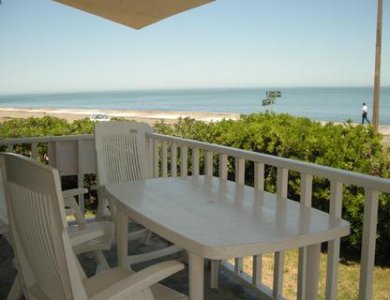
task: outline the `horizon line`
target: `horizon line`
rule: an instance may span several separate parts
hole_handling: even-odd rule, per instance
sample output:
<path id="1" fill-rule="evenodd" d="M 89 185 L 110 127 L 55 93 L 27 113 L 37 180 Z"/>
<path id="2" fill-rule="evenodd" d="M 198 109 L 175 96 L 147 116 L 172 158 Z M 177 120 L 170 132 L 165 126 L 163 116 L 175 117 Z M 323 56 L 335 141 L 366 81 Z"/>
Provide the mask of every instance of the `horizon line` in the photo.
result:
<path id="1" fill-rule="evenodd" d="M 133 92 L 174 91 L 181 91 L 212 90 L 226 90 L 261 89 L 275 89 L 314 88 L 312 89 L 319 88 L 325 89 L 328 88 L 372 88 L 373 90 L 373 86 L 365 85 L 347 85 L 343 86 L 335 85 L 336 86 L 326 85 L 323 86 L 319 85 L 311 85 L 305 86 L 301 85 L 293 86 L 277 86 L 271 85 L 269 86 L 247 86 L 223 87 L 219 86 L 213 87 L 194 87 L 172 88 L 129 88 L 107 89 L 85 90 L 84 89 L 68 91 L 59 90 L 55 91 L 33 91 L 2 93 L 0 91 L 0 96 L 32 95 L 51 95 L 60 94 L 99 93 L 126 92 Z M 386 86 L 381 86 L 381 88 L 390 88 L 390 85 L 384 85 Z"/>

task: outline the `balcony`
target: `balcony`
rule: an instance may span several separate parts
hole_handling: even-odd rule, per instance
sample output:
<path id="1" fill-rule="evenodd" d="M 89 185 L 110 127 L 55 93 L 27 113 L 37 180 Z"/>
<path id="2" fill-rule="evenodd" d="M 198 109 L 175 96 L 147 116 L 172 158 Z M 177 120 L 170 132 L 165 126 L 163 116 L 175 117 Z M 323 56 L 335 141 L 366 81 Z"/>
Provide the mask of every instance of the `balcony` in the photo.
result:
<path id="1" fill-rule="evenodd" d="M 390 193 L 390 180 L 293 160 L 227 147 L 153 133 L 148 135 L 148 146 L 150 150 L 154 177 L 183 176 L 197 176 L 201 174 L 233 180 L 240 184 L 246 184 L 246 164 L 249 163 L 254 174 L 254 182 L 249 183 L 256 189 L 263 190 L 265 179 L 265 169 L 269 167 L 275 168 L 277 176 L 276 185 L 276 195 L 287 196 L 289 175 L 293 172 L 300 177 L 300 205 L 305 206 L 311 206 L 313 176 L 327 179 L 330 183 L 330 207 L 328 213 L 335 216 L 340 217 L 342 208 L 343 196 L 342 190 L 345 185 L 352 185 L 364 189 L 365 198 L 364 205 L 363 234 L 361 256 L 359 289 L 358 294 L 360 299 L 372 299 L 373 285 L 378 200 L 381 193 Z M 27 144 L 30 150 L 26 154 L 34 158 L 42 157 L 42 153 L 38 153 L 38 145 L 47 145 L 47 155 L 48 163 L 58 169 L 61 176 L 77 175 L 78 187 L 83 187 L 85 174 L 96 174 L 94 142 L 93 135 L 80 135 L 76 136 L 42 137 L 23 139 L 0 140 L 0 145 L 4 145 L 9 152 L 17 149 L 17 145 Z M 284 267 L 284 255 L 278 255 L 272 256 L 273 274 L 271 286 L 264 284 L 264 263 L 265 257 L 258 255 L 250 258 L 236 258 L 232 260 L 222 262 L 222 282 L 219 288 L 228 290 L 243 285 L 246 295 L 243 299 L 249 299 L 258 297 L 262 299 L 275 299 L 275 295 L 283 295 Z M 337 289 L 340 243 L 339 239 L 328 242 L 327 248 L 326 279 L 326 285 L 321 292 L 328 299 L 337 299 Z M 209 290 L 211 296 L 206 299 L 226 299 L 226 293 L 213 293 Z M 299 276 L 305 276 L 303 266 L 299 263 L 297 267 Z M 248 273 L 244 272 L 244 262 L 251 265 L 252 272 Z M 234 179 L 229 176 L 228 170 L 234 168 Z M 302 299 L 299 287 L 296 299 Z M 80 196 L 80 205 L 84 207 L 84 199 Z"/>

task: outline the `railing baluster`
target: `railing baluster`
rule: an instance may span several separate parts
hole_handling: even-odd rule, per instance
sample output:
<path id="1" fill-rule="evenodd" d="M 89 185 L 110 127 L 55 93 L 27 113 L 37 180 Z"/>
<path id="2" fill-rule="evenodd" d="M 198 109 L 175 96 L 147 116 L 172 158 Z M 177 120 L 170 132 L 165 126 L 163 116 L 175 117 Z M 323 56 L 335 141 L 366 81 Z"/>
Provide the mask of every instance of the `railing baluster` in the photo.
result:
<path id="1" fill-rule="evenodd" d="M 7 147 L 7 152 L 13 152 L 14 146 L 14 144 L 8 144 Z"/>
<path id="2" fill-rule="evenodd" d="M 181 146 L 180 149 L 180 157 L 181 161 L 180 166 L 180 173 L 181 177 L 186 177 L 188 174 L 188 147 L 186 146 Z"/>
<path id="3" fill-rule="evenodd" d="M 235 258 L 234 272 L 235 271 L 237 273 L 242 273 L 243 271 L 243 258 L 241 257 L 237 258 Z"/>
<path id="4" fill-rule="evenodd" d="M 153 177 L 155 178 L 159 177 L 159 141 L 156 139 L 153 144 Z"/>
<path id="5" fill-rule="evenodd" d="M 288 188 L 288 169 L 280 167 L 278 168 L 277 169 L 277 190 L 276 192 L 278 197 L 285 198 L 287 198 Z"/>
<path id="6" fill-rule="evenodd" d="M 56 143 L 55 141 L 53 142 L 48 142 L 48 151 L 47 155 L 48 159 L 48 164 L 51 166 L 56 167 L 56 157 L 55 153 L 56 153 L 55 149 L 56 147 Z"/>
<path id="7" fill-rule="evenodd" d="M 275 299 L 279 299 L 282 295 L 283 291 L 283 280 L 284 260 L 285 256 L 284 251 L 280 251 L 275 253 L 274 258 L 274 267 L 273 290 L 273 295 Z M 279 167 L 277 170 L 277 191 L 278 201 L 283 201 L 285 200 L 280 198 L 286 198 L 288 190 L 288 169 Z"/>
<path id="8" fill-rule="evenodd" d="M 35 160 L 38 158 L 38 148 L 37 150 L 38 143 L 31 143 L 31 158 Z"/>
<path id="9" fill-rule="evenodd" d="M 362 247 L 361 262 L 359 292 L 359 300 L 368 300 L 372 298 L 373 274 L 374 270 L 375 250 L 377 222 L 378 208 L 378 204 L 379 192 L 367 189 L 366 188 L 365 192 L 364 218 L 363 219 L 363 236 Z"/>
<path id="10" fill-rule="evenodd" d="M 245 182 L 245 159 L 241 158 L 235 158 L 235 182 L 239 184 L 244 184 Z M 235 258 L 235 272 L 237 273 L 241 273 L 243 270 L 243 258 Z"/>
<path id="11" fill-rule="evenodd" d="M 236 183 L 243 184 L 245 183 L 245 159 L 243 158 L 236 158 L 235 165 L 235 179 Z"/>
<path id="12" fill-rule="evenodd" d="M 226 180 L 227 178 L 227 155 L 225 154 L 219 154 L 219 178 Z"/>
<path id="13" fill-rule="evenodd" d="M 147 173 L 147 178 L 154 177 L 154 150 L 153 152 L 154 146 L 154 139 L 150 137 L 147 137 L 146 140 L 146 155 Z"/>
<path id="14" fill-rule="evenodd" d="M 215 289 L 218 288 L 219 268 L 220 261 L 218 260 L 213 260 L 211 261 L 210 280 L 210 287 Z M 208 176 L 212 176 L 213 174 L 213 152 L 209 151 L 205 151 L 205 175 Z"/>
<path id="15" fill-rule="evenodd" d="M 208 176 L 212 176 L 213 174 L 213 152 L 209 151 L 206 151 L 205 154 L 205 175 Z"/>
<path id="16" fill-rule="evenodd" d="M 337 290 L 338 268 L 339 263 L 340 243 L 340 238 L 333 240 L 328 242 L 327 270 L 326 277 L 326 289 L 325 298 L 331 300 L 337 299 Z M 343 185 L 342 183 L 331 180 L 330 185 L 330 209 L 329 214 L 337 217 L 341 217 L 342 209 L 342 195 Z"/>
<path id="17" fill-rule="evenodd" d="M 74 142 L 78 143 L 77 144 L 77 160 L 78 172 L 77 176 L 78 180 L 78 188 L 83 188 L 84 186 L 84 176 L 83 172 L 81 168 L 81 164 L 80 160 L 82 148 L 82 142 L 83 141 L 79 140 Z M 83 215 L 85 212 L 85 205 L 84 196 L 83 194 L 79 194 L 78 197 L 78 201 L 81 212 Z"/>
<path id="18" fill-rule="evenodd" d="M 307 247 L 299 247 L 298 271 L 298 276 L 297 299 L 305 300 L 306 294 L 305 294 L 307 278 L 306 269 L 307 271 Z M 300 198 L 300 205 L 303 207 L 311 207 L 312 199 L 312 183 L 313 177 L 311 174 L 307 174 L 301 173 L 301 182 L 300 189 L 301 193 Z"/>
<path id="19" fill-rule="evenodd" d="M 254 185 L 255 189 L 262 190 L 264 190 L 264 165 L 263 163 L 255 162 L 254 165 Z"/>
<path id="20" fill-rule="evenodd" d="M 301 180 L 300 191 L 301 189 L 300 202 L 301 206 L 307 207 L 311 207 L 312 203 L 312 186 L 313 176 L 310 174 L 306 174 L 302 173 L 301 176 Z"/>
<path id="21" fill-rule="evenodd" d="M 252 278 L 252 284 L 256 286 L 262 282 L 262 265 L 263 267 L 262 260 L 262 255 L 255 255 L 254 257 L 253 255 L 253 260 L 252 267 L 253 271 Z"/>
<path id="22" fill-rule="evenodd" d="M 172 177 L 176 177 L 177 175 L 177 143 L 172 143 L 171 146 L 171 175 Z"/>
<path id="23" fill-rule="evenodd" d="M 255 255 L 256 256 L 253 256 L 252 270 L 253 268 L 252 280 L 252 284 L 255 285 L 260 284 L 262 281 L 262 255 Z M 255 162 L 254 165 L 254 188 L 258 190 L 264 190 L 264 165 L 263 163 Z"/>
<path id="24" fill-rule="evenodd" d="M 192 175 L 195 176 L 199 176 L 199 148 L 193 148 L 192 151 Z"/>
<path id="25" fill-rule="evenodd" d="M 168 146 L 166 141 L 163 141 L 162 144 L 162 177 L 167 177 L 168 175 Z"/>
<path id="26" fill-rule="evenodd" d="M 210 287 L 213 288 L 217 288 L 218 286 L 218 278 L 219 273 L 218 271 L 220 262 L 216 260 L 212 260 L 211 263 L 211 270 Z M 227 179 L 227 155 L 223 154 L 219 154 L 219 178 L 222 179 Z M 211 155 L 209 153 L 208 155 L 206 151 L 206 174 L 207 174 L 210 169 L 207 165 L 208 165 L 209 161 L 212 161 L 212 159 L 208 158 L 207 157 Z"/>

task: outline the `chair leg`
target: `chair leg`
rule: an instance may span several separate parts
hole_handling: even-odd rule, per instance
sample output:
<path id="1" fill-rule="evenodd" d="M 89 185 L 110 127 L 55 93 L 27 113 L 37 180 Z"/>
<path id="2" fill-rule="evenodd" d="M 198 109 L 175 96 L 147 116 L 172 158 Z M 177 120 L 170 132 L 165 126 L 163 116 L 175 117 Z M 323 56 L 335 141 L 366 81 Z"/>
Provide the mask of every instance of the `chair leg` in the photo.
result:
<path id="1" fill-rule="evenodd" d="M 8 300 L 20 300 L 23 295 L 22 287 L 21 286 L 17 277 L 16 276 L 13 282 L 12 286 L 8 294 L 7 299 Z"/>
<path id="2" fill-rule="evenodd" d="M 103 251 L 95 251 L 94 253 L 96 261 L 97 261 L 96 274 L 102 271 L 109 269 L 110 267 L 107 261 L 102 252 Z"/>
<path id="3" fill-rule="evenodd" d="M 150 245 L 151 244 L 151 240 L 152 232 L 150 231 L 148 231 L 146 235 L 143 243 L 146 245 Z"/>
<path id="4" fill-rule="evenodd" d="M 130 241 L 146 237 L 150 231 L 145 228 L 135 231 L 133 231 L 128 233 L 128 240 L 130 240 Z"/>

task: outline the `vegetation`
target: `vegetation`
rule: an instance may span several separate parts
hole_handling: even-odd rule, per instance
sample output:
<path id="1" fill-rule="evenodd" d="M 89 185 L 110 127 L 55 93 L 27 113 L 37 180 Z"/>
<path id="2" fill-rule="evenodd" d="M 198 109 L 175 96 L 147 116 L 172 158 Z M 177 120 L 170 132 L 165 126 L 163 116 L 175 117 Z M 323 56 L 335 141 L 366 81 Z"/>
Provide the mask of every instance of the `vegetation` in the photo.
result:
<path id="1" fill-rule="evenodd" d="M 360 270 L 360 264 L 352 261 L 344 261 L 339 266 L 338 279 L 337 299 L 342 300 L 358 299 Z M 283 283 L 283 295 L 285 299 L 297 299 L 298 255 L 297 249 L 285 251 L 285 259 Z M 389 300 L 390 282 L 389 269 L 377 266 L 374 268 L 373 295 L 372 299 L 381 300 Z M 273 254 L 264 254 L 262 262 L 263 262 L 262 277 L 263 283 L 272 289 L 273 282 L 274 258 Z M 318 299 L 325 299 L 326 276 L 327 262 L 327 255 L 322 253 L 320 257 L 319 292 Z M 243 268 L 244 272 L 251 275 L 253 270 L 252 257 L 244 257 Z M 233 263 L 234 259 L 229 261 Z"/>
<path id="2" fill-rule="evenodd" d="M 381 136 L 373 131 L 371 127 L 353 126 L 349 123 L 341 124 L 328 123 L 324 125 L 306 118 L 298 118 L 285 114 L 277 115 L 270 113 L 242 116 L 238 121 L 226 120 L 215 123 L 206 123 L 189 119 L 180 119 L 175 125 L 168 125 L 162 122 L 155 126 L 157 132 L 212 143 L 299 160 L 366 174 L 390 178 L 390 167 L 389 150 L 383 147 Z M 65 120 L 51 117 L 12 120 L 0 123 L 0 139 L 28 137 L 84 134 L 93 133 L 93 123 L 88 119 L 78 120 L 68 124 Z M 355 186 L 345 186 L 343 193 L 343 217 L 351 223 L 351 234 L 343 242 L 343 255 L 349 258 L 359 254 L 361 243 L 364 200 L 364 191 Z M 390 248 L 390 206 L 389 195 L 382 195 L 380 200 L 377 247 L 377 263 L 390 263 L 388 255 Z M 329 209 L 330 189 L 327 179 L 315 177 L 313 181 L 313 205 L 325 211 Z M 299 200 L 300 188 L 300 179 L 297 173 L 290 172 L 288 195 L 291 199 Z M 275 191 L 276 169 L 268 166 L 265 175 L 266 180 L 265 184 L 267 191 Z M 246 163 L 246 184 L 253 184 L 253 165 Z M 47 145 L 41 142 L 38 146 L 38 152 L 42 161 L 47 150 Z M 14 150 L 28 155 L 31 150 L 29 145 L 19 145 Z M 229 163 L 229 178 L 234 178 L 234 160 Z M 93 184 L 95 176 L 86 176 L 86 185 Z M 71 179 L 63 184 L 71 188 Z"/>
<path id="3" fill-rule="evenodd" d="M 14 119 L 0 123 L 0 139 L 23 138 L 36 137 L 70 135 L 92 133 L 93 127 L 93 123 L 87 119 L 77 120 L 72 123 L 68 123 L 66 120 L 48 116 L 41 118 L 34 118 L 32 117 L 24 119 Z M 43 143 L 38 143 L 38 153 L 41 161 L 45 161 L 45 154 L 47 154 L 47 144 Z M 23 145 L 17 145 L 14 149 L 17 153 L 21 153 L 25 155 L 29 154 L 31 150 L 31 146 L 22 144 Z M 6 149 L 4 145 L 0 148 L 3 152 Z"/>
<path id="4" fill-rule="evenodd" d="M 226 120 L 216 123 L 206 123 L 189 119 L 181 119 L 176 125 L 168 126 L 162 122 L 156 126 L 158 132 L 232 147 L 294 159 L 361 173 L 388 178 L 390 177 L 390 163 L 389 150 L 383 147 L 381 135 L 374 132 L 372 127 L 358 126 L 353 126 L 349 123 L 341 124 L 328 123 L 324 125 L 306 118 L 299 118 L 284 114 L 277 115 L 270 113 L 242 116 L 238 121 Z M 356 186 L 345 186 L 343 193 L 343 209 L 342 216 L 351 223 L 351 234 L 343 241 L 342 254 L 350 258 L 361 253 L 362 230 L 364 199 L 364 192 Z M 380 199 L 377 246 L 377 263 L 389 263 L 388 253 L 390 249 L 390 206 L 389 195 L 382 195 Z M 328 212 L 330 196 L 330 185 L 327 179 L 316 177 L 313 180 L 313 206 Z M 298 201 L 300 192 L 300 177 L 290 171 L 288 197 Z M 276 177 L 276 169 L 267 166 L 265 175 L 266 181 L 265 185 L 267 191 L 275 191 Z M 253 166 L 246 164 L 246 184 L 253 184 Z M 234 178 L 234 168 L 230 167 L 229 178 Z M 231 167 L 235 161 L 230 162 Z"/>

